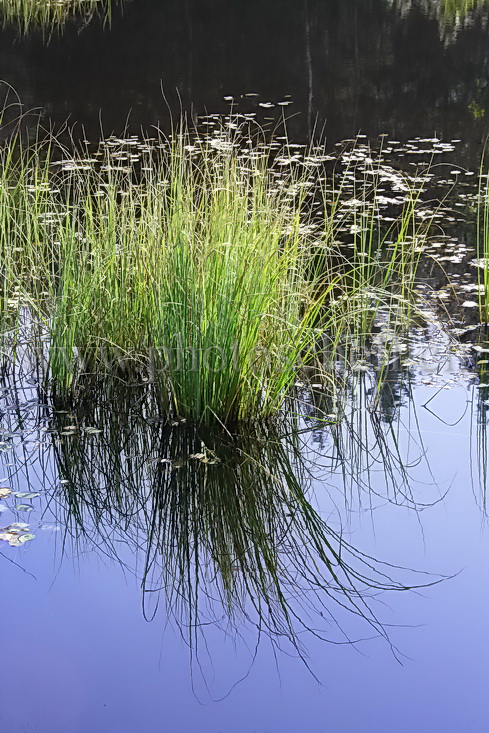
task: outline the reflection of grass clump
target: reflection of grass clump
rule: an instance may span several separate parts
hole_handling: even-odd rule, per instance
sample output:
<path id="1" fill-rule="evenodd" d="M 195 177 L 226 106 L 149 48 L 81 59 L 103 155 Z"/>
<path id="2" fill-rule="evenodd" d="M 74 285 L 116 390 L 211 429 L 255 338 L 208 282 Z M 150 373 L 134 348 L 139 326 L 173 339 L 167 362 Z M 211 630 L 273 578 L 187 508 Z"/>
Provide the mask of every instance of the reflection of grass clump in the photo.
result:
<path id="1" fill-rule="evenodd" d="M 440 4 L 440 14 L 444 19 L 455 22 L 456 20 L 461 18 L 470 12 L 480 7 L 483 7 L 487 5 L 487 0 L 443 0 Z"/>
<path id="2" fill-rule="evenodd" d="M 157 419 L 158 403 L 144 388 L 126 389 L 117 385 L 107 390 L 105 385 L 88 400 L 71 406 L 69 417 L 63 409 L 54 415 L 49 427 L 65 438 L 55 440 L 54 451 L 57 473 L 62 483 L 53 496 L 57 517 L 78 544 L 96 547 L 108 557 L 117 557 L 119 545 L 129 546 L 141 573 L 145 612 L 150 615 L 161 599 L 197 651 L 198 639 L 213 621 L 228 631 L 248 622 L 276 642 L 292 644 L 303 658 L 305 635 L 347 641 L 347 633 L 335 619 L 335 610 L 348 612 L 341 620 L 356 629 L 357 621 L 366 622 L 377 635 L 389 638 L 373 609 L 377 593 L 405 590 L 421 582 L 416 573 L 387 565 L 363 554 L 343 537 L 336 518 L 336 530 L 316 510 L 309 486 L 311 471 L 296 420 L 292 417 L 278 425 L 258 426 L 231 434 L 219 426 L 210 429 L 182 424 L 172 427 Z M 435 581 L 424 577 L 423 584 Z"/>
<path id="3" fill-rule="evenodd" d="M 0 14 L 5 23 L 15 23 L 23 33 L 27 32 L 32 29 L 39 28 L 46 32 L 51 32 L 61 28 L 68 21 L 72 19 L 79 19 L 86 23 L 95 14 L 104 14 L 109 17 L 111 4 L 109 0 L 0 0 Z"/>
<path id="4" fill-rule="evenodd" d="M 461 23 L 472 13 L 488 6 L 488 0 L 387 0 L 402 12 L 404 13 L 409 11 L 413 8 L 420 8 L 426 13 L 437 18 L 442 25 L 446 26 L 447 31 Z"/>
<path id="5" fill-rule="evenodd" d="M 128 166 L 130 155 L 106 158 L 96 165 L 91 161 L 65 162 L 59 175 L 53 175 L 53 157 L 50 149 L 4 147 L 2 158 L 0 241 L 1 305 L 5 320 L 28 314 L 30 322 L 41 323 L 50 344 L 49 373 L 61 392 L 74 391 L 87 374 L 113 373 L 124 379 L 152 379 L 159 386 L 162 410 L 199 421 L 227 423 L 276 413 L 303 366 L 317 375 L 317 344 L 327 332 L 330 342 L 337 345 L 348 328 L 358 337 L 370 329 L 378 309 L 391 311 L 395 323 L 409 297 L 419 251 L 411 204 L 396 224 L 388 247 L 377 231 L 374 210 L 370 204 L 353 228 L 351 255 L 341 257 L 335 242 L 335 205 L 313 220 L 308 203 L 311 184 L 310 174 L 291 163 L 277 170 L 269 167 L 270 150 L 265 146 L 242 153 L 225 133 L 213 140 L 190 145 L 189 135 L 183 132 L 171 141 L 158 140 L 139 162 L 137 174 Z"/>

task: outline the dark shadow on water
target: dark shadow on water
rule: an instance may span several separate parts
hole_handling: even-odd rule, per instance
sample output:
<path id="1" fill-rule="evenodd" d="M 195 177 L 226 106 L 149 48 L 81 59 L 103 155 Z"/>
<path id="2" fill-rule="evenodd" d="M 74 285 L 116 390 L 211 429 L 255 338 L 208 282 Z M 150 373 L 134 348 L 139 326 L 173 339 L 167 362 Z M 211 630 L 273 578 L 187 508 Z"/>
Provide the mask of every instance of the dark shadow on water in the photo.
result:
<path id="1" fill-rule="evenodd" d="M 182 107 L 188 114 L 227 113 L 231 97 L 236 112 L 255 113 L 263 124 L 270 117 L 277 122 L 284 113 L 290 118 L 289 133 L 295 140 L 308 141 L 315 125 L 332 142 L 363 132 L 373 137 L 385 132 L 403 141 L 412 136 L 464 137 L 463 162 L 477 168 L 480 142 L 486 133 L 485 115 L 489 105 L 485 71 L 488 59 L 488 9 L 479 3 L 467 24 L 441 26 L 433 7 L 443 3 L 403 2 L 392 3 L 381 0 L 247 0 L 140 0 L 125 3 L 122 12 L 115 10 L 110 25 L 94 21 L 82 30 L 71 24 L 47 46 L 39 33 L 20 40 L 16 28 L 3 30 L 0 78 L 14 86 L 27 110 L 38 108 L 44 126 L 80 123 L 91 141 L 100 138 L 100 119 L 106 134 L 122 134 L 129 114 L 134 131 L 168 125 L 168 107 L 161 92 L 162 87 L 175 117 Z"/>

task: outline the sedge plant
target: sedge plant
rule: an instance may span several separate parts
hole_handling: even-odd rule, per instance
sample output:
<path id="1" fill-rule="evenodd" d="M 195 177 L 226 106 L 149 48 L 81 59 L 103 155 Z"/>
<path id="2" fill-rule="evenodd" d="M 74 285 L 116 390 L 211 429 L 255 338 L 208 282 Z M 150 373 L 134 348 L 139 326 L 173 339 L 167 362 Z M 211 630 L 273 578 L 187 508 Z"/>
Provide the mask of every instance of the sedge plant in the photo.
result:
<path id="1" fill-rule="evenodd" d="M 370 332 L 379 312 L 388 308 L 397 324 L 400 303 L 409 303 L 419 248 L 409 229 L 413 224 L 412 206 L 399 219 L 395 244 L 389 249 L 374 233 L 373 223 L 367 224 L 367 236 L 355 237 L 352 257 L 346 259 L 336 245 L 335 207 L 323 209 L 323 223 L 315 221 L 308 202 L 311 175 L 292 162 L 278 177 L 264 145 L 265 154 L 242 154 L 234 137 L 226 133 L 196 141 L 184 127 L 169 139 L 161 138 L 146 145 L 135 169 L 105 150 L 101 156 L 59 160 L 59 143 L 52 140 L 28 148 L 10 143 L 2 149 L 0 192 L 0 302 L 4 325 L 34 328 L 48 359 L 44 373 L 60 394 L 78 394 L 95 376 L 106 375 L 125 381 L 152 381 L 157 386 L 163 413 L 199 422 L 228 424 L 276 415 L 300 374 L 319 375 L 331 367 L 318 351 L 326 333 L 333 343 Z"/>

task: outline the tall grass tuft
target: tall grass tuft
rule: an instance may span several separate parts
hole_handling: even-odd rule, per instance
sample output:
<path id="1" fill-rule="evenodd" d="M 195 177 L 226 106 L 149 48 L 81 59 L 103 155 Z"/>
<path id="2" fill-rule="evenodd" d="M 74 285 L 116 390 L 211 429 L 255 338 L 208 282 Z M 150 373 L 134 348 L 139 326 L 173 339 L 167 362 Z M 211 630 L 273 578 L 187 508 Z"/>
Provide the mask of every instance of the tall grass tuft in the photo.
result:
<path id="1" fill-rule="evenodd" d="M 0 190 L 0 304 L 6 326 L 15 320 L 35 326 L 49 353 L 47 374 L 61 394 L 75 394 L 90 382 L 90 375 L 110 374 L 125 381 L 150 380 L 158 386 L 162 412 L 195 421 L 231 423 L 245 419 L 265 418 L 277 412 L 301 371 L 316 375 L 325 365 L 317 351 L 325 334 L 337 344 L 345 333 L 369 333 L 379 310 L 388 309 L 397 323 L 399 302 L 408 302 L 418 254 L 418 241 L 406 232 L 414 221 L 412 208 L 408 207 L 398 223 L 396 244 L 388 248 L 384 238 L 373 237 L 373 222 L 366 239 L 355 240 L 353 256 L 345 259 L 335 242 L 335 209 L 326 207 L 319 223 L 310 212 L 311 181 L 308 173 L 292 163 L 278 175 L 270 163 L 270 149 L 265 146 L 243 155 L 234 139 L 224 132 L 216 138 L 196 141 L 184 129 L 169 140 L 161 138 L 146 147 L 136 169 L 107 152 L 95 158 L 58 159 L 56 140 L 28 148 L 12 144 L 2 148 Z"/>

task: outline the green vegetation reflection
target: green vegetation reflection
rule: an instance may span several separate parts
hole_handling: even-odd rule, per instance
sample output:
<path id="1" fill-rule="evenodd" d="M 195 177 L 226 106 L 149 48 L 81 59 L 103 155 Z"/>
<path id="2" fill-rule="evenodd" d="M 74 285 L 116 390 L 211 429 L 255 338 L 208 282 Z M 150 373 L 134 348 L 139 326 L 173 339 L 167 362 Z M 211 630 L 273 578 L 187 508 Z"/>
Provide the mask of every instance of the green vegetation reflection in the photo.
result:
<path id="1" fill-rule="evenodd" d="M 39 29 L 48 34 L 61 30 L 67 22 L 76 22 L 82 25 L 88 24 L 94 16 L 101 17 L 106 21 L 110 20 L 112 9 L 112 0 L 0 0 L 0 16 L 5 24 L 15 24 L 21 33 L 26 33 L 33 30 Z"/>
<path id="2" fill-rule="evenodd" d="M 419 8 L 428 14 L 437 16 L 440 20 L 451 24 L 455 24 L 461 21 L 471 13 L 488 5 L 488 0 L 390 0 L 394 6 L 398 8 L 404 13 L 408 12 L 412 9 Z"/>
<path id="3" fill-rule="evenodd" d="M 302 639 L 306 633 L 336 643 L 347 643 L 353 639 L 335 616 L 346 611 L 348 631 L 365 636 L 365 622 L 373 635 L 389 638 L 375 611 L 375 596 L 385 591 L 402 591 L 431 579 L 375 560 L 354 547 L 343 533 L 324 482 L 313 487 L 307 445 L 311 432 L 292 418 L 274 424 L 231 433 L 221 428 L 203 429 L 183 423 L 171 426 L 159 419 L 157 398 L 146 388 L 128 390 L 117 386 L 112 393 L 105 384 L 95 399 L 72 406 L 60 402 L 49 425 L 53 432 L 54 472 L 59 482 L 49 505 L 75 542 L 75 551 L 94 548 L 110 557 L 125 557 L 124 546 L 144 561 L 139 566 L 146 616 L 152 616 L 159 601 L 188 636 L 194 653 L 208 623 L 235 630 L 246 623 L 283 645 L 291 644 L 306 661 Z"/>

